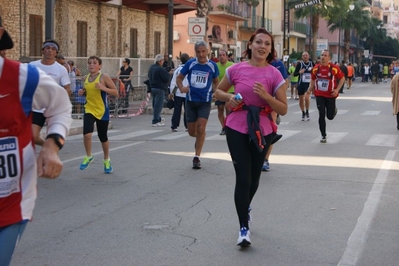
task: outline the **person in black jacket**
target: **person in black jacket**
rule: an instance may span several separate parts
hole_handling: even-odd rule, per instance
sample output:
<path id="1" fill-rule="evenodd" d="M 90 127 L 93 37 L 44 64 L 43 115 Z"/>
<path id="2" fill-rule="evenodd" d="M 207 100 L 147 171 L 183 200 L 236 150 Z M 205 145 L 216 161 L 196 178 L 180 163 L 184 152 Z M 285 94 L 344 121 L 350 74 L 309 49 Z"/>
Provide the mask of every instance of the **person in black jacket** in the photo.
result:
<path id="1" fill-rule="evenodd" d="M 346 65 L 345 64 L 345 60 L 342 60 L 342 61 L 339 67 L 340 67 L 341 71 L 344 73 L 345 79 L 346 80 L 348 80 L 348 70 Z M 343 93 L 341 94 L 345 93 L 343 91 L 345 84 L 344 82 L 344 84 L 341 88 L 339 92 L 339 93 Z"/>
<path id="2" fill-rule="evenodd" d="M 371 75 L 372 80 L 373 85 L 374 84 L 378 84 L 379 82 L 379 66 L 378 61 L 375 61 L 370 68 L 371 68 L 371 72 L 372 76 Z"/>
<path id="3" fill-rule="evenodd" d="M 153 99 L 152 104 L 153 110 L 153 114 L 152 127 L 160 127 L 164 126 L 164 119 L 160 116 L 165 98 L 165 94 L 168 88 L 170 77 L 168 72 L 162 67 L 164 62 L 164 56 L 161 54 L 157 54 L 155 57 L 155 62 L 150 68 L 148 72 L 148 76 L 150 84 L 151 90 L 151 94 Z"/>

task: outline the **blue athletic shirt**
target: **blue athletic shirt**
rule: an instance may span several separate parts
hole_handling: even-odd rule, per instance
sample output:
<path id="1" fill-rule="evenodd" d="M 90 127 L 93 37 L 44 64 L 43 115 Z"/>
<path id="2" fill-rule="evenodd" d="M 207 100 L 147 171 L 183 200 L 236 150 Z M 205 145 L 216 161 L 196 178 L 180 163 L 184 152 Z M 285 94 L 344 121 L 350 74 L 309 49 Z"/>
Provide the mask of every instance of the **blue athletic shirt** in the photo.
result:
<path id="1" fill-rule="evenodd" d="M 185 76 L 188 74 L 189 91 L 186 95 L 186 99 L 189 101 L 198 102 L 212 102 L 212 85 L 213 79 L 219 77 L 219 71 L 217 66 L 215 62 L 208 60 L 204 65 L 198 62 L 197 58 L 193 58 L 187 62 L 181 70 L 180 73 Z"/>
<path id="2" fill-rule="evenodd" d="M 287 70 L 283 62 L 280 60 L 276 58 L 276 59 L 271 62 L 271 65 L 278 69 L 282 75 L 284 80 L 285 80 L 289 77 L 288 76 Z"/>

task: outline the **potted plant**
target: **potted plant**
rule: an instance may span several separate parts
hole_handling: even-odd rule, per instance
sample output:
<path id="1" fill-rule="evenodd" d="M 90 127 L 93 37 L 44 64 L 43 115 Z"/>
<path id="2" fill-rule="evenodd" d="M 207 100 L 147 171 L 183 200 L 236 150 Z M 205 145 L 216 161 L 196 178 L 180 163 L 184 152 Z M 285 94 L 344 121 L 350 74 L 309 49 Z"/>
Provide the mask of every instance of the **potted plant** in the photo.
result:
<path id="1" fill-rule="evenodd" d="M 218 10 L 222 10 L 222 12 L 225 8 L 226 7 L 222 4 L 220 4 L 217 6 Z"/>

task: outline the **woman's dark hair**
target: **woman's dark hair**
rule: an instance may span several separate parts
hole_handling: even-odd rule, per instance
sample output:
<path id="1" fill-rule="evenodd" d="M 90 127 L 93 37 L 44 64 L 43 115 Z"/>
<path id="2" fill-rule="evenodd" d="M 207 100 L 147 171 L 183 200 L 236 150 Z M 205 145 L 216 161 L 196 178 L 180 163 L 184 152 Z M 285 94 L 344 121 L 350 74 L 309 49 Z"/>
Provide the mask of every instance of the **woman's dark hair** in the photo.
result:
<path id="1" fill-rule="evenodd" d="M 96 56 L 90 56 L 88 59 L 88 63 L 89 61 L 89 60 L 94 59 L 96 59 L 99 63 L 99 65 L 102 65 L 102 59 Z"/>
<path id="2" fill-rule="evenodd" d="M 271 50 L 269 55 L 267 56 L 266 60 L 269 64 L 270 63 L 275 59 L 276 50 L 275 52 L 274 40 L 273 37 L 267 30 L 263 28 L 259 28 L 252 34 L 247 45 L 246 49 L 242 54 L 250 59 L 251 59 L 252 55 L 252 52 L 249 46 L 253 41 L 258 34 L 265 34 L 270 36 L 271 40 Z"/>

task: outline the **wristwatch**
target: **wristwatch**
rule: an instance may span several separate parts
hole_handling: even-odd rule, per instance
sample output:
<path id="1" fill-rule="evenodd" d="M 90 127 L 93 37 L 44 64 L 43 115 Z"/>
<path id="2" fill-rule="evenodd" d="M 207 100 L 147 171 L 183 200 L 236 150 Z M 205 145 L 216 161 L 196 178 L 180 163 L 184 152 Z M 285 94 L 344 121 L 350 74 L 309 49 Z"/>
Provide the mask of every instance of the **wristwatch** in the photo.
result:
<path id="1" fill-rule="evenodd" d="M 47 135 L 46 139 L 52 138 L 57 146 L 58 146 L 59 150 L 61 150 L 64 145 L 65 141 L 65 140 L 60 134 L 55 133 Z"/>

